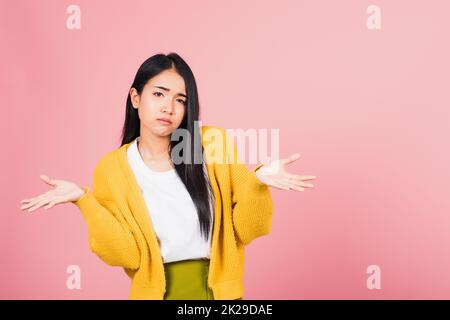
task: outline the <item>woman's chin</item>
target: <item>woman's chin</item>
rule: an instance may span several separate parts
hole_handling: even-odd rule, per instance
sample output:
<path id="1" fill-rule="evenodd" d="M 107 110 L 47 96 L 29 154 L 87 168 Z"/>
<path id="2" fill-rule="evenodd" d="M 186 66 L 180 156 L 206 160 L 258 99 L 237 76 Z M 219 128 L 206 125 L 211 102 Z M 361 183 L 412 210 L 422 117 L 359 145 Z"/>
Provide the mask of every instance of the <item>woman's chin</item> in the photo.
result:
<path id="1" fill-rule="evenodd" d="M 174 128 L 162 125 L 157 125 L 159 126 L 155 126 L 152 131 L 153 131 L 155 135 L 162 137 L 166 137 L 171 135 L 175 130 Z"/>

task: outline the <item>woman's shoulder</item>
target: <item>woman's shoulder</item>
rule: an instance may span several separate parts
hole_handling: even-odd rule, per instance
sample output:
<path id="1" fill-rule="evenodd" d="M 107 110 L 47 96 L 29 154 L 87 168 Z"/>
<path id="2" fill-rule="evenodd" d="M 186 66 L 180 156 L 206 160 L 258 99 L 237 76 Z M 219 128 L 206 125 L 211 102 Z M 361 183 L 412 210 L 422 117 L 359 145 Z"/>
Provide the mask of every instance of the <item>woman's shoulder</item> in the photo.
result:
<path id="1" fill-rule="evenodd" d="M 110 172 L 115 169 L 115 165 L 118 163 L 117 161 L 120 153 L 123 146 L 112 150 L 111 150 L 102 155 L 95 165 L 95 167 L 94 171 L 99 172 L 97 171 L 104 172 Z"/>
<path id="2" fill-rule="evenodd" d="M 203 135 L 206 133 L 205 137 L 206 136 L 210 137 L 211 136 L 222 136 L 227 135 L 227 129 L 221 126 L 213 125 L 205 125 L 201 127 L 201 134 Z"/>
<path id="3" fill-rule="evenodd" d="M 221 127 L 222 126 L 212 125 L 204 125 L 200 127 L 202 132 L 208 131 L 212 130 L 225 131 L 225 128 Z"/>

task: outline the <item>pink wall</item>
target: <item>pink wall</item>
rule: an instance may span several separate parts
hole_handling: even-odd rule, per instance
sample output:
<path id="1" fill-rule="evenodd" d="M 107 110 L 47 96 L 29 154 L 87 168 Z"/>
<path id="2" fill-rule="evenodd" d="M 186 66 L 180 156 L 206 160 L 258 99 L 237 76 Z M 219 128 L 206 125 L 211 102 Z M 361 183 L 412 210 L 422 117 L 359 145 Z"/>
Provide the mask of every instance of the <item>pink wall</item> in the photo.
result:
<path id="1" fill-rule="evenodd" d="M 292 172 L 317 176 L 315 188 L 300 192 L 272 189 L 275 205 L 272 235 L 257 240 L 247 248 L 245 282 L 247 299 L 398 299 L 450 299 L 450 156 L 448 138 L 450 131 L 450 19 L 450 2 L 446 1 L 224 1 L 28 1 L 0 1 L 0 34 L 2 41 L 0 83 L 3 115 L 0 128 L 3 139 L 1 164 L 3 209 L 0 227 L 0 299 L 124 299 L 128 297 L 129 281 L 122 269 L 109 267 L 89 251 L 86 226 L 76 206 L 67 204 L 29 214 L 19 210 L 21 200 L 49 190 L 39 178 L 39 173 L 91 186 L 93 167 L 101 156 L 118 146 L 127 92 L 137 69 L 144 60 L 155 53 L 176 51 L 190 64 L 198 81 L 203 123 L 232 128 L 280 128 L 282 157 L 298 151 L 303 157 L 292 165 Z M 81 290 L 66 289 L 66 267 L 74 264 L 81 267 Z M 66 29 L 67 8 L 71 3 L 81 7 L 81 30 Z M 381 30 L 368 30 L 366 9 L 371 3 L 381 7 Z M 381 267 L 381 289 L 368 290 L 366 268 L 373 264 Z"/>

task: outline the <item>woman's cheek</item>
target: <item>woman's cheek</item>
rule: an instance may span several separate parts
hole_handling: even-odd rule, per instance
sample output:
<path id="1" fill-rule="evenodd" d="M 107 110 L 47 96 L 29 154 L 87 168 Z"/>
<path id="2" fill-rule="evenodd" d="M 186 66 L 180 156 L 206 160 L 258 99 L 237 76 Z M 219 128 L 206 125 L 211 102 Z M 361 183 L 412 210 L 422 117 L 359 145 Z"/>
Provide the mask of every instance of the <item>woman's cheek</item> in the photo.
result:
<path id="1" fill-rule="evenodd" d="M 148 125 L 150 125 L 152 121 L 153 117 L 153 113 L 152 109 L 147 106 L 142 106 L 138 109 L 139 111 L 139 117 L 141 121 Z"/>
<path id="2" fill-rule="evenodd" d="M 176 119 L 177 125 L 181 124 L 182 121 L 184 116 L 184 108 L 180 108 L 178 107 L 175 114 L 176 115 Z"/>

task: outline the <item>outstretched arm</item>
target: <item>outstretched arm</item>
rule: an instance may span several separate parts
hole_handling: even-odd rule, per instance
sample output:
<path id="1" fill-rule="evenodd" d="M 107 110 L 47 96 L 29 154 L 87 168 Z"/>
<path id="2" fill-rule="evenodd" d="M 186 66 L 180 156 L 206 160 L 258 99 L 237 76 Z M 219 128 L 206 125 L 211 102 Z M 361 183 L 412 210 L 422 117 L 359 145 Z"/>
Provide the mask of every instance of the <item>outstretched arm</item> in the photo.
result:
<path id="1" fill-rule="evenodd" d="M 273 204 L 269 186 L 284 190 L 292 190 L 302 191 L 307 187 L 313 187 L 313 185 L 303 181 L 315 179 L 315 176 L 304 176 L 288 173 L 285 167 L 289 164 L 300 158 L 300 154 L 295 154 L 285 159 L 270 161 L 264 164 L 259 164 L 252 172 L 247 168 L 245 164 L 240 162 L 236 146 L 231 138 L 225 133 L 226 148 L 229 161 L 232 192 L 233 220 L 236 234 L 240 241 L 245 245 L 249 244 L 256 238 L 271 233 Z"/>
<path id="2" fill-rule="evenodd" d="M 230 175 L 232 198 L 232 212 L 234 229 L 238 239 L 244 245 L 248 245 L 255 239 L 261 236 L 269 234 L 271 231 L 273 207 L 271 194 L 268 186 L 257 178 L 255 171 L 263 165 L 257 166 L 254 170 L 250 171 L 244 163 L 238 161 L 239 157 L 236 146 L 231 138 L 225 133 L 225 142 Z"/>
<path id="3" fill-rule="evenodd" d="M 121 213 L 113 201 L 103 199 L 102 197 L 105 192 L 109 192 L 105 172 L 102 172 L 98 166 L 94 172 L 93 185 L 93 192 L 86 186 L 82 187 L 85 191 L 83 196 L 73 203 L 79 207 L 87 223 L 89 243 L 92 251 L 110 266 L 119 266 L 130 269 L 138 269 L 140 264 L 140 251 L 136 241 Z"/>
<path id="4" fill-rule="evenodd" d="M 46 175 L 40 176 L 43 181 L 52 187 L 52 189 L 38 196 L 21 200 L 22 205 L 20 209 L 32 212 L 42 207 L 47 210 L 57 205 L 71 202 L 79 207 L 87 223 L 88 229 L 88 238 L 91 251 L 95 253 L 108 264 L 114 266 L 121 266 L 132 270 L 139 268 L 140 262 L 140 252 L 137 244 L 123 216 L 113 201 L 109 200 L 110 192 L 107 184 L 106 173 L 101 170 L 98 164 L 94 171 L 93 185 L 94 185 L 92 193 L 87 185 L 82 188 L 70 181 L 57 179 L 51 179 Z"/>

